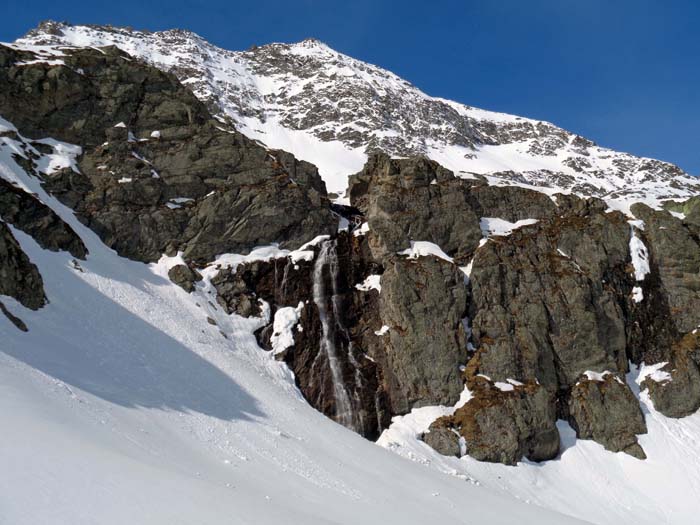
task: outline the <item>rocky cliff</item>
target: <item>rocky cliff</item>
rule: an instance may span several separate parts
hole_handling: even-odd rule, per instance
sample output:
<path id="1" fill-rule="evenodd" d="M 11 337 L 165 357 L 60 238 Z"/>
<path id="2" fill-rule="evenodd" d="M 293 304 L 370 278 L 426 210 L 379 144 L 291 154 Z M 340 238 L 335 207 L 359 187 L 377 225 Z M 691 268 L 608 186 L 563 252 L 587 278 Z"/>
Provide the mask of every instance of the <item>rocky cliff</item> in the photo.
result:
<path id="1" fill-rule="evenodd" d="M 369 438 L 377 438 L 394 417 L 424 406 L 456 404 L 467 389 L 469 400 L 433 424 L 423 440 L 443 453 L 512 464 L 525 457 L 538 462 L 554 458 L 560 449 L 556 420 L 567 420 L 581 439 L 593 439 L 610 450 L 645 457 L 636 436 L 647 431 L 643 415 L 625 376 L 632 365 L 648 372 L 642 378 L 658 410 L 672 417 L 684 417 L 700 407 L 700 344 L 694 332 L 700 323 L 700 244 L 693 200 L 668 202 L 669 211 L 636 203 L 627 216 L 594 197 L 488 184 L 489 179 L 460 177 L 424 155 L 395 160 L 385 153 L 371 152 L 363 168 L 350 176 L 346 202 L 332 204 L 316 167 L 283 151 L 266 148 L 212 114 L 212 102 L 197 97 L 176 77 L 114 46 L 37 48 L 0 45 L 0 152 L 7 168 L 28 173 L 121 256 L 142 262 L 173 260 L 168 276 L 188 292 L 201 294 L 228 314 L 258 320 L 258 343 L 289 366 L 303 395 L 318 410 Z M 0 186 L 0 293 L 32 309 L 47 307 L 40 274 L 16 239 L 20 231 L 48 250 L 65 250 L 78 260 L 90 256 L 78 235 L 29 191 L 3 175 Z M 499 126 L 487 132 L 466 119 L 449 134 L 449 142 L 467 147 L 512 139 L 519 126 Z M 264 55 L 281 69 L 283 49 L 268 48 Z M 45 37 L 49 43 L 71 32 L 59 25 Z M 558 138 L 584 149 L 592 145 L 565 134 Z M 453 115 L 454 107 L 446 103 L 425 111 Z M 27 326 L 3 305 L 2 309 L 21 330 Z"/>

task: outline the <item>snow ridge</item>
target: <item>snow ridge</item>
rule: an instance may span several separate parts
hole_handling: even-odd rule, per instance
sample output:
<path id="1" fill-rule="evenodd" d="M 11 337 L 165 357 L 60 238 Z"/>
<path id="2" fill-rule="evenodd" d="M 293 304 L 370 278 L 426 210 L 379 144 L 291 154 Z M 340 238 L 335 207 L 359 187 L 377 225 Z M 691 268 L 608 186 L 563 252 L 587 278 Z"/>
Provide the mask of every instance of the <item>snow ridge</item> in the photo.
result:
<path id="1" fill-rule="evenodd" d="M 172 72 L 221 118 L 233 122 L 243 133 L 272 147 L 286 150 L 317 165 L 330 191 L 342 193 L 347 185 L 347 176 L 361 169 L 368 152 L 381 149 L 394 156 L 427 155 L 466 179 L 484 175 L 491 184 L 532 186 L 551 194 L 562 191 L 597 196 L 613 202 L 634 200 L 656 205 L 663 199 L 681 199 L 700 193 L 700 182 L 673 164 L 604 149 L 591 141 L 546 122 L 478 109 L 459 103 L 427 95 L 395 74 L 338 52 L 313 38 L 292 44 L 275 43 L 236 52 L 218 48 L 192 32 L 180 30 L 152 32 L 105 26 L 77 26 L 47 21 L 13 44 L 19 47 L 42 50 L 47 59 L 61 54 L 58 46 L 116 46 L 164 70 Z"/>

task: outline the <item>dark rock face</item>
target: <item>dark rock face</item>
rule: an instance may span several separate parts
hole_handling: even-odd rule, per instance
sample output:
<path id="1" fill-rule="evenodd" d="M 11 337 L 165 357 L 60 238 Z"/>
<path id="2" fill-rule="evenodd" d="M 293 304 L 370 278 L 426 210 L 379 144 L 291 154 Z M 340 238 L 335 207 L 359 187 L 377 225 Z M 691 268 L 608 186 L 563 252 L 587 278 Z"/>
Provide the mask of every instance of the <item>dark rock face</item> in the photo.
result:
<path id="1" fill-rule="evenodd" d="M 424 433 L 421 437 L 423 441 L 439 453 L 446 456 L 461 457 L 460 437 L 458 432 L 451 427 L 451 418 L 440 418 L 430 425 L 429 432 Z"/>
<path id="2" fill-rule="evenodd" d="M 35 137 L 51 137 L 81 145 L 84 152 L 79 163 L 81 174 L 67 168 L 45 176 L 45 188 L 75 210 L 79 218 L 121 255 L 141 261 L 155 261 L 164 253 L 184 252 L 186 259 L 207 262 L 220 253 L 248 251 L 255 246 L 277 242 L 283 247 L 295 247 L 320 234 L 334 233 L 337 222 L 330 211 L 325 186 L 314 167 L 283 152 L 269 151 L 234 131 L 222 129 L 212 118 L 204 106 L 173 77 L 135 60 L 116 49 L 76 49 L 63 59 L 67 67 L 45 64 L 15 65 L 27 57 L 0 45 L 0 114 L 15 124 L 23 135 Z M 32 112 L 22 111 L 22 107 L 37 108 Z"/>
<path id="3" fill-rule="evenodd" d="M 697 233 L 700 226 L 700 197 L 692 197 L 682 202 L 674 201 L 668 201 L 664 203 L 664 209 L 675 212 L 681 213 L 685 215 L 683 222 Z"/>
<path id="4" fill-rule="evenodd" d="M 382 288 L 379 301 L 379 314 L 382 324 L 390 328 L 380 339 L 378 347 L 373 354 L 382 367 L 391 404 L 392 413 L 399 414 L 408 412 L 414 407 L 439 404 L 448 405 L 456 403 L 463 388 L 459 367 L 467 361 L 467 341 L 462 321 L 466 315 L 467 305 L 467 289 L 464 283 L 464 275 L 452 264 L 432 256 L 412 260 L 404 257 L 393 257 L 385 262 L 385 269 L 381 279 Z"/>
<path id="5" fill-rule="evenodd" d="M 19 62 L 30 61 L 36 57 L 31 53 L 0 45 L 0 113 L 26 136 L 33 138 L 50 137 L 91 148 L 109 139 L 107 130 L 122 121 L 131 128 L 152 130 L 192 124 L 203 124 L 208 118 L 205 109 L 192 93 L 181 85 L 176 78 L 136 60 L 114 46 L 98 49 L 86 48 L 71 50 L 62 60 L 66 66 L 59 66 L 42 63 L 27 65 L 15 65 Z"/>
<path id="6" fill-rule="evenodd" d="M 43 287 L 43 281 L 37 267 L 29 259 L 17 242 L 6 224 L 0 220 L 0 295 L 6 295 L 12 297 L 29 309 L 36 310 L 42 307 L 47 302 Z"/>
<path id="7" fill-rule="evenodd" d="M 700 349 L 700 337 L 695 332 L 686 335 L 672 347 L 671 362 L 660 370 L 668 374 L 668 379 L 657 381 L 650 377 L 642 383 L 642 387 L 647 387 L 655 408 L 664 415 L 677 418 L 684 417 L 694 413 L 700 408 L 700 373 L 697 362 L 697 356 Z"/>
<path id="8" fill-rule="evenodd" d="M 350 177 L 348 193 L 352 204 L 366 216 L 369 224 L 373 256 L 379 258 L 410 247 L 410 241 L 427 241 L 437 244 L 449 255 L 461 260 L 467 260 L 476 248 L 481 237 L 479 221 L 467 198 L 469 182 L 458 178 L 435 162 L 422 158 L 395 160 L 383 154 L 376 154 L 371 156 L 361 172 Z"/>
<path id="9" fill-rule="evenodd" d="M 377 291 L 363 292 L 354 285 L 363 282 L 366 276 L 382 269 L 366 257 L 368 250 L 363 238 L 342 233 L 335 239 L 324 241 L 314 248 L 314 260 L 275 259 L 240 265 L 234 273 L 224 271 L 212 280 L 220 295 L 220 302 L 227 310 L 259 315 L 259 299 L 272 306 L 271 322 L 257 333 L 262 346 L 271 349 L 274 317 L 281 308 L 302 305 L 292 347 L 278 350 L 277 358 L 285 361 L 294 373 L 297 384 L 310 404 L 330 417 L 367 437 L 374 439 L 389 425 L 391 414 L 387 408 L 387 393 L 383 384 L 382 373 L 374 359 L 369 356 L 368 337 L 377 338 L 371 330 L 377 330 Z M 256 305 L 251 311 L 245 311 L 250 303 Z"/>
<path id="10" fill-rule="evenodd" d="M 647 429 L 639 404 L 633 393 L 619 376 L 609 373 L 599 380 L 582 377 L 572 388 L 569 403 L 570 420 L 579 438 L 592 439 L 604 445 L 606 449 L 617 452 L 622 451 L 641 459 L 645 459 L 646 455 L 637 441 L 636 434 L 646 433 Z"/>
<path id="11" fill-rule="evenodd" d="M 657 267 L 661 285 L 666 293 L 671 316 L 670 321 L 680 333 L 687 333 L 700 325 L 700 242 L 695 234 L 677 218 L 664 211 L 656 211 L 643 204 L 634 204 L 631 209 L 635 216 L 645 222 L 644 235 L 647 240 L 652 257 Z"/>
<path id="12" fill-rule="evenodd" d="M 457 430 L 459 434 L 465 438 L 468 454 L 481 461 L 498 462 L 512 465 L 518 462 L 523 456 L 535 462 L 555 458 L 559 450 L 559 434 L 555 424 L 556 416 L 554 397 L 543 387 L 534 383 L 515 385 L 511 385 L 509 390 L 501 390 L 485 377 L 476 377 L 468 383 L 473 397 L 450 417 L 439 420 L 433 425 L 437 428 L 447 425 Z"/>
<path id="13" fill-rule="evenodd" d="M 436 163 L 420 157 L 397 160 L 380 153 L 372 154 L 364 169 L 350 178 L 351 207 L 331 206 L 317 168 L 282 151 L 269 150 L 213 120 L 206 107 L 175 79 L 112 48 L 69 50 L 61 65 L 31 62 L 35 55 L 0 45 L 0 115 L 17 125 L 20 134 L 35 139 L 48 136 L 82 146 L 78 167 L 43 172 L 31 153 L 17 160 L 120 255 L 146 262 L 182 252 L 185 263 L 171 268 L 169 278 L 190 293 L 201 276 L 196 269 L 225 253 L 247 253 L 257 246 L 278 243 L 281 248 L 295 248 L 320 235 L 328 236 L 309 249 L 309 257 L 285 257 L 224 268 L 211 280 L 220 306 L 229 314 L 270 318 L 256 334 L 261 345 L 288 365 L 308 402 L 338 422 L 374 440 L 394 416 L 424 405 L 454 405 L 466 383 L 473 397 L 451 416 L 438 419 L 422 439 L 444 455 L 460 456 L 463 446 L 476 459 L 514 464 L 525 457 L 536 462 L 553 458 L 560 450 L 556 419 L 568 419 L 580 438 L 596 440 L 608 449 L 645 457 L 635 435 L 647 431 L 639 405 L 623 379 L 629 363 L 659 366 L 662 373 L 643 381 L 658 410 L 674 418 L 688 415 L 700 407 L 700 344 L 692 331 L 700 325 L 700 236 L 695 204 L 682 203 L 685 221 L 638 204 L 633 211 L 646 227 L 634 233 L 648 248 L 649 273 L 637 282 L 630 256 L 630 223 L 601 200 L 558 194 L 554 198 L 522 188 L 487 186 L 483 181 L 460 179 Z M 66 250 L 82 259 L 88 251 L 73 230 L 36 198 L 0 179 L 0 217 L 51 250 Z M 40 274 L 18 245 L 5 221 L 0 223 L 0 292 L 35 310 L 46 302 Z M 511 222 L 534 218 L 539 222 L 483 242 L 479 219 L 492 216 Z M 417 240 L 436 243 L 455 263 L 432 256 L 412 258 L 399 254 Z M 573 137 L 565 133 L 533 146 L 539 155 L 553 155 Z M 369 224 L 369 231 L 337 232 L 338 215 Z M 523 138 L 539 130 L 515 123 L 496 132 Z M 280 347 L 277 323 L 288 314 L 295 324 Z M 572 169 L 586 171 L 585 160 L 570 160 Z M 0 308 L 21 330 L 24 325 L 0 304 Z M 26 139 L 37 150 L 51 145 Z M 583 150 L 591 145 L 581 139 L 574 146 Z M 510 173 L 512 180 L 528 180 L 520 173 Z M 548 177 L 576 178 L 562 174 L 539 174 Z M 468 125 L 459 134 L 472 139 Z M 469 264 L 469 278 L 458 267 Z"/>
<path id="14" fill-rule="evenodd" d="M 596 214 L 572 215 L 541 222 L 515 231 L 508 237 L 496 237 L 480 248 L 474 260 L 471 276 L 473 300 L 471 307 L 474 342 L 481 350 L 479 357 L 479 371 L 497 381 L 506 381 L 509 377 L 520 381 L 537 380 L 552 392 L 561 388 L 566 389 L 586 370 L 625 370 L 627 365 L 624 315 L 619 303 L 626 298 L 615 285 L 619 283 L 621 289 L 630 288 L 627 274 L 629 226 L 620 214 Z"/>
<path id="15" fill-rule="evenodd" d="M 200 274 L 188 266 L 183 264 L 179 264 L 171 268 L 168 273 L 169 279 L 186 291 L 186 292 L 191 293 L 195 288 L 195 282 L 202 280 L 202 278 Z"/>
<path id="16" fill-rule="evenodd" d="M 54 212 L 35 197 L 12 185 L 4 179 L 0 178 L 0 217 L 22 231 L 33 237 L 42 248 L 54 251 L 65 250 L 80 259 L 84 259 L 87 254 L 87 250 L 78 235 L 61 219 Z"/>
<path id="17" fill-rule="evenodd" d="M 348 425 L 366 436 L 376 438 L 389 423 L 392 415 L 406 413 L 414 407 L 436 404 L 455 404 L 463 387 L 459 369 L 467 360 L 466 337 L 462 322 L 467 306 L 467 291 L 463 276 L 454 265 L 433 257 L 421 257 L 415 260 L 393 255 L 382 263 L 372 260 L 367 237 L 342 233 L 329 242 L 335 252 L 331 255 L 327 244 L 317 245 L 313 261 L 282 259 L 240 265 L 234 273 L 224 270 L 212 280 L 218 290 L 220 303 L 229 311 L 245 315 L 259 315 L 258 301 L 262 300 L 272 305 L 273 318 L 278 309 L 302 304 L 298 330 L 294 331 L 294 346 L 277 355 L 289 365 L 302 392 L 312 405 L 340 422 L 337 385 L 340 377 L 354 417 Z M 262 345 L 271 348 L 273 326 L 272 321 L 258 333 Z M 357 287 L 370 275 L 381 276 L 381 294 L 377 289 Z M 328 346 L 332 347 L 339 369 L 333 377 Z"/>
<path id="18" fill-rule="evenodd" d="M 544 194 L 516 186 L 510 187 L 501 187 L 482 185 L 475 185 L 469 189 L 471 204 L 478 217 L 497 217 L 512 222 L 527 219 L 539 219 L 552 216 L 559 213 L 558 207 L 551 198 Z"/>

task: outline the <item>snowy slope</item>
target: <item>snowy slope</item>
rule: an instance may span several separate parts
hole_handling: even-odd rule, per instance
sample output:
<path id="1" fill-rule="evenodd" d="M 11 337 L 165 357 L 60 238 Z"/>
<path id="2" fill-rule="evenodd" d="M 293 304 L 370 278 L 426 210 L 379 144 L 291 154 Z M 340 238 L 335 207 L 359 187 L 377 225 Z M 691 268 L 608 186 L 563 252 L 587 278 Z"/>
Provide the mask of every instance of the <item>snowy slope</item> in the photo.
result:
<path id="1" fill-rule="evenodd" d="M 424 154 L 466 178 L 481 174 L 494 184 L 514 184 L 537 187 L 551 193 L 561 191 L 595 195 L 613 201 L 643 200 L 653 205 L 663 198 L 683 198 L 700 192 L 700 182 L 672 164 L 612 151 L 546 122 L 482 110 L 447 100 L 431 97 L 390 72 L 341 54 L 313 38 L 294 44 L 271 44 L 242 51 L 229 51 L 214 46 L 192 32 L 178 30 L 150 32 L 104 26 L 74 26 L 47 21 L 14 44 L 21 47 L 43 45 L 97 46 L 114 45 L 167 71 L 171 71 L 220 117 L 231 119 L 241 131 L 273 148 L 281 148 L 317 165 L 331 192 L 344 192 L 348 175 L 361 169 L 369 150 L 380 148 L 393 155 Z"/>
<path id="2" fill-rule="evenodd" d="M 455 523 L 502 523 L 552 524 L 576 522 L 535 505 L 526 505 L 500 490 L 490 490 L 407 461 L 343 428 L 309 407 L 298 392 L 286 367 L 258 347 L 252 332 L 262 322 L 228 315 L 208 304 L 206 285 L 190 296 L 164 277 L 171 259 L 150 266 L 120 258 L 74 218 L 73 213 L 44 192 L 37 180 L 27 176 L 12 158 L 20 138 L 0 137 L 0 176 L 36 194 L 78 232 L 91 252 L 87 259 L 76 265 L 69 254 L 43 251 L 32 238 L 13 228 L 13 233 L 42 274 L 49 305 L 34 313 L 10 298 L 0 297 L 7 307 L 26 322 L 30 332 L 21 332 L 0 315 L 0 413 L 4 416 L 0 436 L 0 524 L 99 524 L 346 523 L 425 523 L 435 519 Z M 59 143 L 60 158 L 48 156 L 39 162 L 50 172 L 50 161 L 66 165 L 79 150 Z M 207 315 L 215 319 L 218 327 L 207 322 Z"/>
<path id="3" fill-rule="evenodd" d="M 558 421 L 562 451 L 556 460 L 539 463 L 524 461 L 515 466 L 479 462 L 468 456 L 459 459 L 442 456 L 417 438 L 436 418 L 453 412 L 452 407 L 429 407 L 414 409 L 409 415 L 395 417 L 391 427 L 382 434 L 378 443 L 402 456 L 440 471 L 477 480 L 485 487 L 504 490 L 522 500 L 574 515 L 594 523 L 667 524 L 696 524 L 700 510 L 700 452 L 697 445 L 700 434 L 700 412 L 681 419 L 667 418 L 655 410 L 647 392 L 640 392 L 636 382 L 638 373 L 635 369 L 628 377 L 628 382 L 640 400 L 649 433 L 637 436 L 648 457 L 642 461 L 622 453 L 611 453 L 593 441 L 577 439 L 574 430 L 564 421 Z"/>

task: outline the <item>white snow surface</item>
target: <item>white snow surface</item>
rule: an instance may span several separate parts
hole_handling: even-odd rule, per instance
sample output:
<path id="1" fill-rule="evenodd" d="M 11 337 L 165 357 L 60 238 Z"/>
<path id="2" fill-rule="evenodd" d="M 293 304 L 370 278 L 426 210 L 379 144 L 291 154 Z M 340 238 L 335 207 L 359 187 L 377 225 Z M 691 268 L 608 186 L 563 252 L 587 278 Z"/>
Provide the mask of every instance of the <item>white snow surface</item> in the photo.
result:
<path id="1" fill-rule="evenodd" d="M 364 439 L 313 410 L 302 398 L 287 367 L 259 348 L 253 333 L 265 320 L 227 315 L 216 305 L 206 278 L 190 295 L 166 279 L 168 268 L 183 261 L 181 257 L 165 257 L 151 266 L 120 258 L 76 219 L 71 211 L 43 192 L 38 180 L 27 176 L 12 158 L 14 140 L 0 137 L 0 175 L 37 194 L 80 234 L 91 254 L 76 268 L 69 253 L 43 251 L 32 238 L 15 229 L 11 231 L 42 275 L 49 304 L 34 313 L 7 296 L 0 299 L 30 327 L 27 334 L 16 329 L 5 316 L 0 316 L 0 412 L 4 418 L 0 435 L 0 524 L 223 524 L 425 523 L 429 521 L 494 523 L 556 524 L 576 522 L 539 506 L 528 505 L 499 490 L 485 489 L 403 459 Z M 225 262 L 233 264 L 246 258 L 229 256 Z"/>
<path id="2" fill-rule="evenodd" d="M 406 255 L 410 259 L 414 259 L 425 256 L 433 256 L 449 262 L 453 262 L 453 258 L 449 257 L 439 246 L 431 242 L 425 241 L 410 241 L 411 247 L 397 253 L 400 255 Z"/>
<path id="3" fill-rule="evenodd" d="M 658 383 L 664 383 L 672 380 L 672 377 L 670 373 L 661 369 L 668 365 L 668 362 L 661 362 L 651 365 L 642 364 L 638 376 L 635 381 L 639 386 L 644 381 L 648 379 Z"/>
<path id="4" fill-rule="evenodd" d="M 637 438 L 649 457 L 642 461 L 622 453 L 611 453 L 593 441 L 576 439 L 574 430 L 563 420 L 557 423 L 561 438 L 561 452 L 555 460 L 539 463 L 524 460 L 513 466 L 476 461 L 467 455 L 459 458 L 441 456 L 418 438 L 436 418 L 453 413 L 455 407 L 426 407 L 415 409 L 406 416 L 393 418 L 391 426 L 380 436 L 379 444 L 408 459 L 478 485 L 511 494 L 521 501 L 542 505 L 596 524 L 606 525 L 612 523 L 654 525 L 659 523 L 684 525 L 696 523 L 700 507 L 700 451 L 696 445 L 700 435 L 700 412 L 682 419 L 667 418 L 655 410 L 646 390 L 640 392 L 638 384 L 647 370 L 643 366 L 640 371 L 633 370 L 625 379 L 639 399 L 649 432 Z M 463 398 L 457 406 L 465 402 Z"/>
<path id="5" fill-rule="evenodd" d="M 381 293 L 381 275 L 369 275 L 363 282 L 355 285 L 355 288 L 362 291 L 376 290 Z"/>
<path id="6" fill-rule="evenodd" d="M 630 245 L 630 253 L 636 281 L 643 281 L 646 275 L 650 273 L 649 258 L 647 249 L 640 237 L 636 235 L 634 226 L 632 226 L 629 247 Z"/>
<path id="7" fill-rule="evenodd" d="M 273 354 L 280 353 L 294 345 L 294 335 L 293 330 L 299 321 L 300 315 L 304 307 L 304 303 L 300 302 L 297 307 L 283 307 L 278 309 L 275 313 L 273 324 L 273 333 L 270 339 Z"/>
<path id="8" fill-rule="evenodd" d="M 497 236 L 508 236 L 516 229 L 526 226 L 535 224 L 539 221 L 536 219 L 525 219 L 514 222 L 510 222 L 501 218 L 483 217 L 480 220 L 480 227 L 484 236 L 484 237 Z"/>

